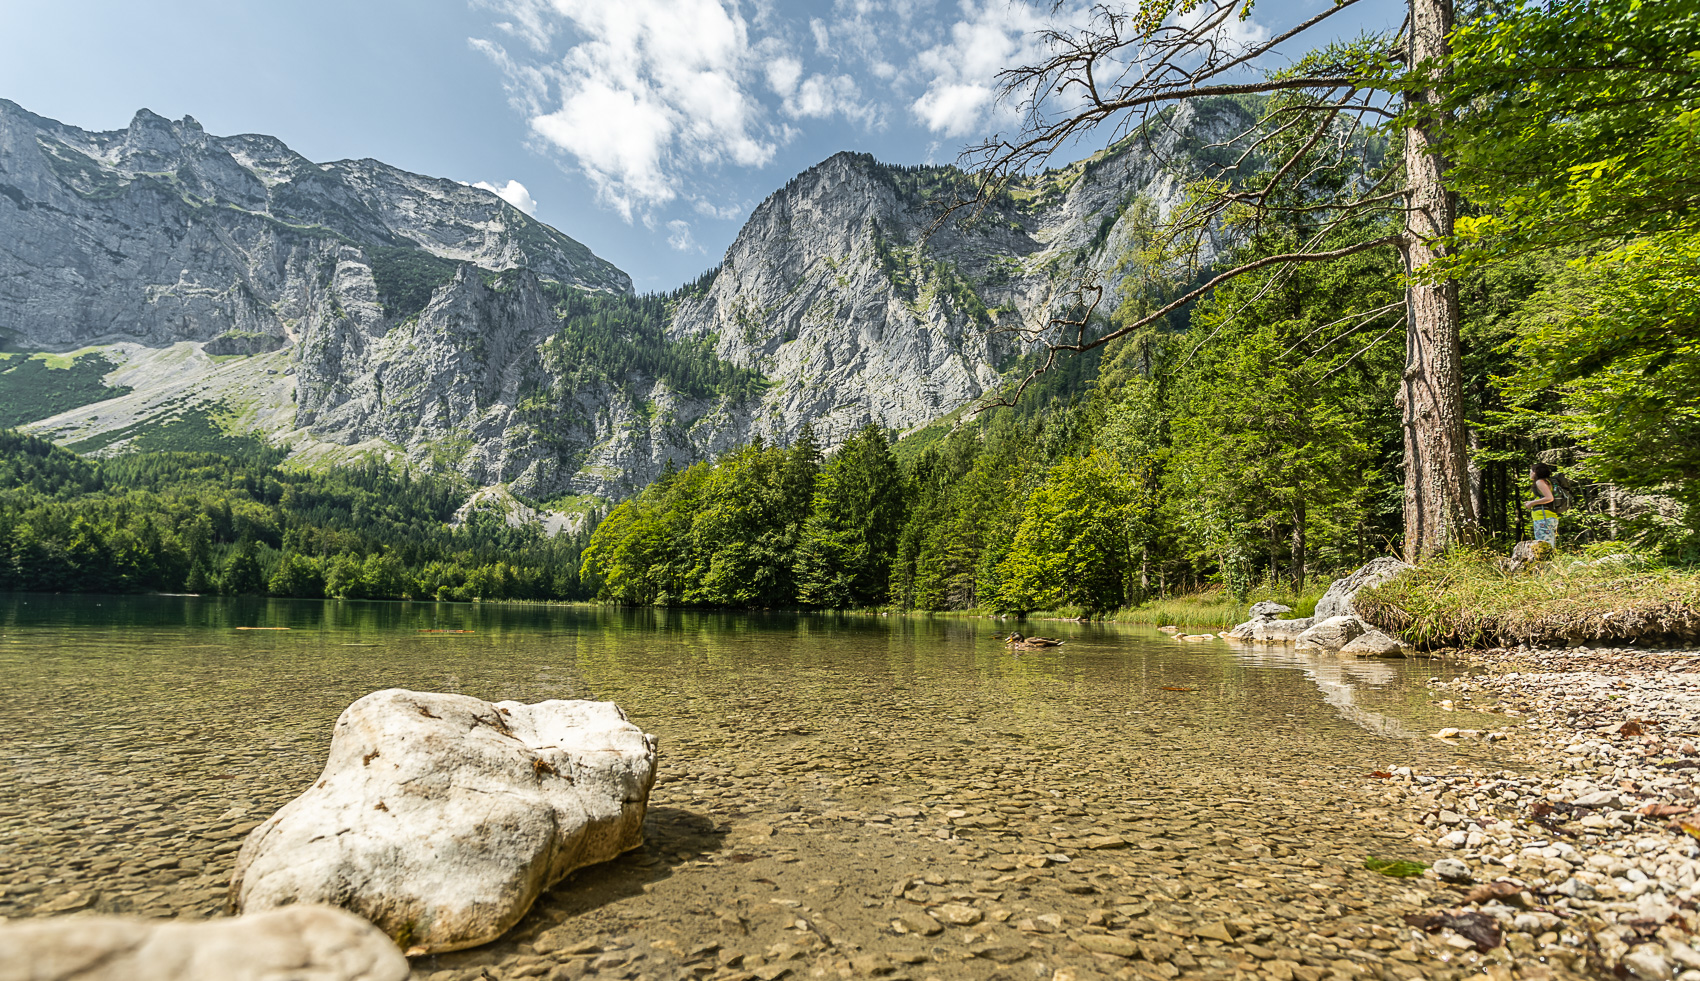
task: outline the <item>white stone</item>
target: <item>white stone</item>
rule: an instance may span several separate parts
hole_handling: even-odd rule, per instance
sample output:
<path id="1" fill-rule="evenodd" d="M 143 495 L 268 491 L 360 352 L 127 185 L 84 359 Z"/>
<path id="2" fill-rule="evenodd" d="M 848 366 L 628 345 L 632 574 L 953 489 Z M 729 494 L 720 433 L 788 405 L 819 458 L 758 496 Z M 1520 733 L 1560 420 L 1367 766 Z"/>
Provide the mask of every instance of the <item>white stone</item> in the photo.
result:
<path id="1" fill-rule="evenodd" d="M 236 918 L 190 922 L 124 917 L 57 917 L 0 923 L 0 979 L 7 981 L 268 981 L 402 981 L 409 976 L 409 965 L 402 953 L 380 930 L 358 916 L 329 906 L 301 905 Z"/>
<path id="2" fill-rule="evenodd" d="M 642 844 L 641 827 L 655 774 L 656 740 L 631 724 L 612 702 L 567 701 L 489 703 L 470 696 L 388 689 L 358 699 L 338 718 L 322 779 L 251 832 L 239 853 L 231 888 L 232 908 L 249 912 L 297 903 L 332 903 L 367 917 L 411 955 L 461 949 L 494 940 L 522 917 L 539 893 L 579 868 L 607 860 Z"/>
<path id="3" fill-rule="evenodd" d="M 1352 600 L 1361 589 L 1382 584 L 1395 575 L 1412 567 L 1397 558 L 1382 557 L 1370 561 L 1345 578 L 1334 581 L 1315 607 L 1314 616 L 1319 621 L 1338 616 L 1357 616 Z"/>
<path id="4" fill-rule="evenodd" d="M 1249 610 L 1249 614 L 1253 621 L 1272 620 L 1278 618 L 1280 614 L 1292 612 L 1291 607 L 1272 601 L 1262 601 L 1251 606 Z"/>
<path id="5" fill-rule="evenodd" d="M 1652 945 L 1648 944 L 1639 946 L 1622 957 L 1621 963 L 1634 977 L 1647 981 L 1668 981 L 1674 976 L 1671 967 L 1662 952 Z"/>
<path id="6" fill-rule="evenodd" d="M 1326 619 L 1318 620 L 1296 637 L 1295 643 L 1302 647 L 1312 647 L 1328 651 L 1338 651 L 1364 632 L 1365 626 L 1354 616 L 1336 616 Z"/>
<path id="7" fill-rule="evenodd" d="M 1236 626 L 1230 633 L 1233 639 L 1248 640 L 1267 643 L 1293 643 L 1298 636 L 1313 625 L 1315 618 L 1298 618 L 1286 620 L 1250 621 Z"/>
<path id="8" fill-rule="evenodd" d="M 1407 645 L 1398 639 L 1374 628 L 1366 627 L 1365 631 L 1340 649 L 1340 653 L 1359 656 L 1380 657 L 1393 657 L 1402 656 L 1407 653 Z"/>

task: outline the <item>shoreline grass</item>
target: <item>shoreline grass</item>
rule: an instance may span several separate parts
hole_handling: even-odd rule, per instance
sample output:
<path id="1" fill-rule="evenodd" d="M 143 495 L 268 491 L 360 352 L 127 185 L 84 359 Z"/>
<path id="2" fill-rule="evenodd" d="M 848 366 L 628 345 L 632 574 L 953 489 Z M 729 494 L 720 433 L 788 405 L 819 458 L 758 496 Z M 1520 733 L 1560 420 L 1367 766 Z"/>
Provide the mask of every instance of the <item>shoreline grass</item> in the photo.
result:
<path id="1" fill-rule="evenodd" d="M 1419 649 L 1507 647 L 1519 645 L 1558 646 L 1597 642 L 1680 641 L 1700 638 L 1700 569 L 1658 565 L 1644 557 L 1624 552 L 1620 544 L 1608 543 L 1513 571 L 1502 558 L 1479 552 L 1459 552 L 1427 562 L 1357 596 L 1354 604 L 1363 620 L 1413 643 Z"/>

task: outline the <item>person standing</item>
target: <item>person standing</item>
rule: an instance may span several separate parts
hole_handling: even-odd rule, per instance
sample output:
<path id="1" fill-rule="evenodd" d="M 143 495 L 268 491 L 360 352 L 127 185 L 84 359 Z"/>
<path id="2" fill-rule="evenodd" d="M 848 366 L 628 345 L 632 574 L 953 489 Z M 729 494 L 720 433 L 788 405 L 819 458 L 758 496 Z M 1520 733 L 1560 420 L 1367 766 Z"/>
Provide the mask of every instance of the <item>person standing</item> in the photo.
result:
<path id="1" fill-rule="evenodd" d="M 1524 502 L 1524 507 L 1532 510 L 1534 540 L 1546 542 L 1556 548 L 1560 508 L 1554 492 L 1552 467 L 1544 463 L 1536 462 L 1531 467 L 1530 474 L 1536 496 L 1533 500 Z"/>

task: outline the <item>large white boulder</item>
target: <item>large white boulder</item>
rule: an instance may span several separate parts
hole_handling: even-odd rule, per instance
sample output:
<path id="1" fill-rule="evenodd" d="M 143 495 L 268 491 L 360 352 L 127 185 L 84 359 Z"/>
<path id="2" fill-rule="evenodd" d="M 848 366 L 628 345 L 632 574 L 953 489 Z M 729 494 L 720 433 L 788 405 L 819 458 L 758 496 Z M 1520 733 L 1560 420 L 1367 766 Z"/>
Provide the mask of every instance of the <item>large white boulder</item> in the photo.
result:
<path id="1" fill-rule="evenodd" d="M 237 918 L 190 922 L 124 917 L 57 917 L 0 923 L 0 981 L 402 981 L 409 976 L 409 963 L 395 944 L 371 923 L 346 911 L 326 906 L 293 906 Z"/>
<path id="2" fill-rule="evenodd" d="M 1318 621 L 1298 635 L 1295 639 L 1296 646 L 1307 649 L 1318 649 L 1328 651 L 1338 651 L 1365 631 L 1365 625 L 1354 616 L 1337 616 Z"/>
<path id="3" fill-rule="evenodd" d="M 1335 580 L 1319 601 L 1314 611 L 1314 617 L 1319 622 L 1340 616 L 1358 616 L 1352 601 L 1360 590 L 1382 584 L 1400 572 L 1413 567 L 1399 559 L 1390 557 L 1381 557 L 1372 560 L 1343 579 Z"/>
<path id="4" fill-rule="evenodd" d="M 336 723 L 325 769 L 316 784 L 252 831 L 239 853 L 229 897 L 232 910 L 253 911 L 299 903 L 330 903 L 368 918 L 412 956 L 475 946 L 495 939 L 519 921 L 541 892 L 579 868 L 608 860 L 642 844 L 642 824 L 656 770 L 656 739 L 640 731 L 613 703 L 585 701 L 487 702 L 470 696 L 389 689 L 364 696 L 346 709 Z"/>

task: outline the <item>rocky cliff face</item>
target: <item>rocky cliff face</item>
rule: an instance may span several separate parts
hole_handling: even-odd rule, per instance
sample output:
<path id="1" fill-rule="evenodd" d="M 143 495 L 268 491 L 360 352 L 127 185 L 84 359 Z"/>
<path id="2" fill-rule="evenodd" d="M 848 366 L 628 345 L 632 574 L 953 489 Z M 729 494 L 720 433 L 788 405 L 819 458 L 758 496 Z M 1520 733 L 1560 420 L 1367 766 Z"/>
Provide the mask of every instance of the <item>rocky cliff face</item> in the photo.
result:
<path id="1" fill-rule="evenodd" d="M 327 261 L 404 260 L 411 253 L 498 270 L 523 266 L 563 283 L 588 289 L 630 292 L 630 278 L 580 244 L 517 211 L 491 193 L 446 180 L 421 177 L 369 160 L 315 164 L 266 136 L 211 137 L 190 117 L 172 122 L 143 109 L 126 130 L 94 134 L 32 114 L 0 99 L 0 295 L 0 329 L 14 347 L 44 350 L 123 340 L 155 345 L 187 340 L 209 341 L 222 334 L 271 339 L 277 345 L 293 339 Z"/>
<path id="2" fill-rule="evenodd" d="M 784 442 L 808 421 L 831 442 L 868 422 L 899 429 L 917 426 L 975 401 L 1001 384 L 1014 359 L 1030 350 L 1083 276 L 1094 276 L 1107 287 L 1100 314 L 1114 310 L 1120 260 L 1134 233 L 1141 198 L 1162 213 L 1178 203 L 1202 147 L 1248 125 L 1249 118 L 1239 106 L 1185 106 L 1147 139 L 1134 139 L 1092 159 L 1022 181 L 1007 197 L 978 213 L 934 227 L 943 207 L 971 190 L 960 171 L 947 167 L 901 168 L 881 164 L 862 154 L 840 153 L 799 176 L 755 209 L 707 290 L 681 302 L 669 329 L 679 337 L 713 337 L 720 357 L 758 369 L 774 382 L 752 422 L 756 429 Z M 1209 260 L 1213 243 L 1206 238 L 1203 259 Z"/>
<path id="3" fill-rule="evenodd" d="M 1086 271 L 1112 279 L 1132 222 L 1123 212 L 1138 197 L 1172 205 L 1198 146 L 1245 122 L 1234 106 L 1181 112 L 1157 137 L 1033 179 L 981 214 L 928 231 L 942 206 L 963 191 L 955 169 L 886 167 L 863 155 L 839 154 L 794 179 L 755 210 L 714 277 L 669 304 L 631 305 L 656 322 L 634 340 L 568 328 L 597 321 L 583 306 L 630 297 L 630 278 L 571 239 L 531 219 L 488 192 L 366 161 L 313 164 L 268 136 L 209 137 L 192 118 L 170 121 L 143 110 L 125 131 L 91 134 L 0 102 L 0 332 L 11 350 L 66 351 L 99 344 L 119 367 L 107 378 L 130 392 L 39 421 L 30 427 L 83 450 L 120 450 L 138 431 L 198 417 L 288 442 L 307 460 L 376 450 L 539 498 L 576 493 L 617 499 L 650 482 L 670 458 L 682 466 L 758 435 L 785 441 L 811 421 L 830 445 L 868 421 L 900 430 L 926 423 L 985 394 L 1031 344 L 1012 329 L 1042 330 L 1066 285 Z M 728 384 L 727 362 L 762 374 L 766 388 Z M 609 363 L 607 344 L 652 347 Z"/>

